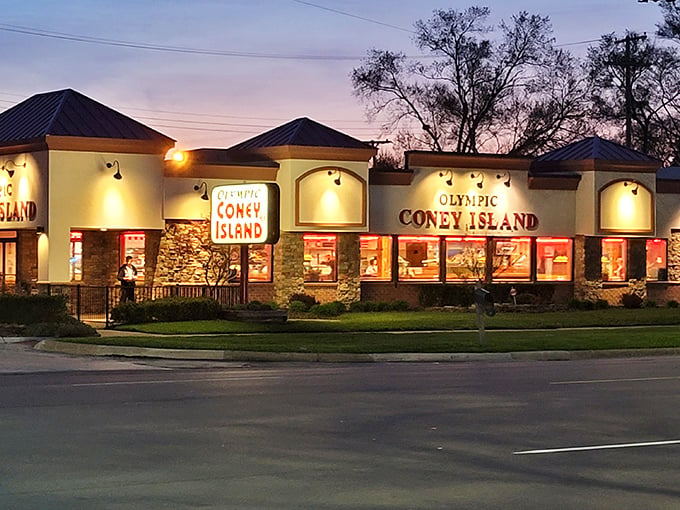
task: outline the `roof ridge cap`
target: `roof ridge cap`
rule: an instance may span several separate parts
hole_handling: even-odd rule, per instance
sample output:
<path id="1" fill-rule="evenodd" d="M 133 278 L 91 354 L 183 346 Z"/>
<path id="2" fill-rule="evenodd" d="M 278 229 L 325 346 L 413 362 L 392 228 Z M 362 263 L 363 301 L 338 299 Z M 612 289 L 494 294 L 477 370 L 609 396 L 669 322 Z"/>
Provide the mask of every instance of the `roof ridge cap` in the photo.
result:
<path id="1" fill-rule="evenodd" d="M 62 96 L 51 118 L 48 123 L 46 128 L 46 132 L 49 132 L 52 128 L 54 123 L 61 112 L 65 103 L 67 97 L 72 90 L 67 88 L 62 91 Z"/>

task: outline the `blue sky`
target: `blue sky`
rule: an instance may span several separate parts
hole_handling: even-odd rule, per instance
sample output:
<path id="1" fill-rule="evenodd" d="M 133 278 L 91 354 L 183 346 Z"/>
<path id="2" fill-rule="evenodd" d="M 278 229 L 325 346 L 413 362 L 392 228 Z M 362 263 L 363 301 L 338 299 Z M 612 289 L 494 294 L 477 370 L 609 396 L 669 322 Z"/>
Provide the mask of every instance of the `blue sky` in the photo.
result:
<path id="1" fill-rule="evenodd" d="M 434 9 L 464 9 L 472 5 L 485 5 L 491 8 L 493 22 L 522 10 L 551 17 L 556 41 L 581 56 L 588 44 L 574 44 L 599 38 L 604 33 L 633 30 L 653 36 L 656 24 L 662 20 L 659 5 L 628 0 L 526 0 L 522 2 L 503 0 L 471 3 L 454 0 L 65 0 L 58 2 L 51 0 L 0 0 L 0 43 L 3 69 L 0 87 L 0 111 L 36 93 L 71 87 L 178 140 L 179 148 L 227 147 L 297 117 L 307 116 L 365 141 L 381 136 L 377 126 L 366 123 L 363 106 L 352 94 L 349 76 L 369 48 L 389 49 L 416 56 L 410 30 L 416 20 L 429 18 Z M 155 50 L 121 46 L 125 45 L 214 50 L 220 55 Z M 108 40 L 107 45 L 72 40 L 73 38 Z"/>

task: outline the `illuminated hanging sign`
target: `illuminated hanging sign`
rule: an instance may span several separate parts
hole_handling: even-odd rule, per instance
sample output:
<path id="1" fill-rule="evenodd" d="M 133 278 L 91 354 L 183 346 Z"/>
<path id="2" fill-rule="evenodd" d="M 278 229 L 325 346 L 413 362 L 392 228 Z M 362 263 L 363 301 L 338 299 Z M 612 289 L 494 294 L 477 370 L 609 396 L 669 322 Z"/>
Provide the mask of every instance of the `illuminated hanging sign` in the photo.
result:
<path id="1" fill-rule="evenodd" d="M 269 183 L 226 185 L 214 187 L 211 196 L 211 238 L 213 243 L 220 244 L 273 244 L 278 241 L 280 232 L 279 221 L 279 198 L 280 194 L 278 185 Z"/>

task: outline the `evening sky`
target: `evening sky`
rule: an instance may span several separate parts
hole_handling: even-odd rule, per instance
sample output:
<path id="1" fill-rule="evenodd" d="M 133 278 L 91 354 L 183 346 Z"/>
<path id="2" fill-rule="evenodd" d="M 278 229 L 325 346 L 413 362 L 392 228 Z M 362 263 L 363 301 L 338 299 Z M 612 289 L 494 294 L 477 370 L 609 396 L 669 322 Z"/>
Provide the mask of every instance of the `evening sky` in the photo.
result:
<path id="1" fill-rule="evenodd" d="M 449 0 L 89 0 L 1 0 L 0 39 L 3 72 L 0 87 L 0 112 L 36 93 L 72 88 L 176 139 L 180 148 L 227 147 L 298 117 L 309 117 L 363 140 L 379 139 L 379 123 L 368 124 L 363 106 L 353 94 L 349 75 L 371 48 L 401 51 L 410 56 L 420 55 L 412 40 L 414 21 L 431 17 L 433 10 L 484 5 L 491 7 L 491 21 L 506 20 L 521 9 L 551 17 L 556 43 L 580 56 L 603 34 L 631 30 L 654 36 L 656 24 L 663 19 L 657 3 L 639 3 L 635 0 L 488 0 L 484 3 Z"/>

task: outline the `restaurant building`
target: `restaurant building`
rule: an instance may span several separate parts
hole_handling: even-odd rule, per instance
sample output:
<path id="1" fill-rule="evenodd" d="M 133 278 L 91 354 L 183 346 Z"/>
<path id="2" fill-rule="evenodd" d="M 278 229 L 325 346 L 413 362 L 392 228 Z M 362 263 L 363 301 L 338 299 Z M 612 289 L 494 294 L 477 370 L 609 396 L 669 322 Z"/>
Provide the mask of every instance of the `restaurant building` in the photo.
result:
<path id="1" fill-rule="evenodd" d="M 416 305 L 426 290 L 469 285 L 476 280 L 542 295 L 558 303 L 574 298 L 618 302 L 628 292 L 662 303 L 680 296 L 680 170 L 662 167 L 658 160 L 597 137 L 590 137 L 536 158 L 415 151 L 405 153 L 405 169 L 387 171 L 370 168 L 376 148 L 307 118 L 297 119 L 227 149 L 198 149 L 187 151 L 181 162 L 168 156 L 176 141 L 71 89 L 36 95 L 0 114 L 0 282 L 3 290 L 30 292 L 46 285 L 114 286 L 118 267 L 129 254 L 139 271 L 139 286 L 147 287 L 206 284 L 206 262 L 214 236 L 215 191 L 227 185 L 275 184 L 280 194 L 276 243 L 249 245 L 247 252 L 248 300 L 287 302 L 293 293 L 313 294 L 320 302 L 387 301 L 402 299 Z M 235 246 L 229 260 L 232 282 L 240 275 L 242 250 Z"/>

